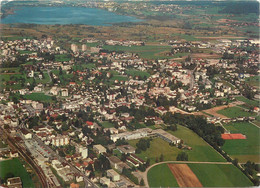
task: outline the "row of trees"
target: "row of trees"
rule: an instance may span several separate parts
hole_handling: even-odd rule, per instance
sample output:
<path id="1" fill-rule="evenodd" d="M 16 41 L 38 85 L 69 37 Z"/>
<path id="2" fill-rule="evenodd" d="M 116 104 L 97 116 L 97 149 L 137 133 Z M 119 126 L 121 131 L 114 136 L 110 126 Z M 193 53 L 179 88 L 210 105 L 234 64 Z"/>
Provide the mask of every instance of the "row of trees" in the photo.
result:
<path id="1" fill-rule="evenodd" d="M 177 113 L 173 114 L 173 115 L 169 112 L 168 112 L 163 116 L 163 120 L 165 120 L 171 123 L 172 124 L 179 124 L 188 127 L 209 143 L 210 145 L 215 146 L 221 146 L 223 145 L 225 141 L 221 138 L 221 131 L 212 124 L 208 124 L 205 118 L 204 118 L 200 116 L 188 115 L 184 115 Z"/>

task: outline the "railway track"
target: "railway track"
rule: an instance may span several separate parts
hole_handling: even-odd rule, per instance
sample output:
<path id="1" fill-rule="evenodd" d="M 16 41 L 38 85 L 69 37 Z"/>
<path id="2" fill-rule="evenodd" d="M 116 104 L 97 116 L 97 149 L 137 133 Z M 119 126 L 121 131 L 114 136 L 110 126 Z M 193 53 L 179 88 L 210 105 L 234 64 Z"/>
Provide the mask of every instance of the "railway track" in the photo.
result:
<path id="1" fill-rule="evenodd" d="M 27 151 L 16 143 L 15 139 L 8 135 L 5 130 L 1 129 L 1 130 L 4 134 L 6 139 L 9 146 L 14 149 L 17 150 L 20 155 L 32 168 L 36 173 L 39 179 L 42 186 L 42 187 L 46 188 L 53 187 L 50 183 L 46 181 L 47 179 L 47 178 L 44 173 L 42 169 L 38 166 L 31 156 L 28 156 L 30 155 L 25 152 Z"/>

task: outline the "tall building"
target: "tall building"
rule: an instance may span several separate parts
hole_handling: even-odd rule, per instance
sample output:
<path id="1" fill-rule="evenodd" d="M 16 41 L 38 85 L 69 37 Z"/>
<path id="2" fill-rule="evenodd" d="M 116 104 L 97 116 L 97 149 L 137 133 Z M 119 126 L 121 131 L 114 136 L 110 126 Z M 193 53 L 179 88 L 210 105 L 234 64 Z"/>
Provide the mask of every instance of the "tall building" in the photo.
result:
<path id="1" fill-rule="evenodd" d="M 52 138 L 52 145 L 59 147 L 60 146 L 68 145 L 69 143 L 69 137 L 64 135 L 59 135 L 54 138 Z"/>
<path id="2" fill-rule="evenodd" d="M 82 158 L 87 158 L 88 156 L 88 149 L 86 148 L 84 148 L 81 153 Z"/>
<path id="3" fill-rule="evenodd" d="M 78 51 L 78 48 L 76 44 L 71 44 L 71 49 L 74 53 Z"/>
<path id="4" fill-rule="evenodd" d="M 87 49 L 87 47 L 84 43 L 82 46 L 82 51 L 86 51 Z"/>

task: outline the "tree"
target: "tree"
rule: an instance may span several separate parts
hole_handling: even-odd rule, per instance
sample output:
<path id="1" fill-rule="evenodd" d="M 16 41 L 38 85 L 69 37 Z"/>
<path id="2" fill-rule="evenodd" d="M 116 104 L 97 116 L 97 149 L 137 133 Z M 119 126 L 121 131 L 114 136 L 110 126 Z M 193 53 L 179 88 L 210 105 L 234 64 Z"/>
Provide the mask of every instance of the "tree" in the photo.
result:
<path id="1" fill-rule="evenodd" d="M 144 182 L 143 177 L 140 182 L 140 185 L 143 186 L 144 186 Z"/>
<path id="2" fill-rule="evenodd" d="M 164 155 L 162 153 L 160 157 L 160 162 L 164 161 Z"/>
<path id="3" fill-rule="evenodd" d="M 179 161 L 188 161 L 188 154 L 184 152 L 182 152 L 178 154 L 176 160 Z"/>
<path id="4" fill-rule="evenodd" d="M 123 138 L 124 139 L 119 139 L 115 142 L 116 146 L 125 145 L 127 145 L 128 144 L 126 140 Z"/>
<path id="5" fill-rule="evenodd" d="M 140 139 L 136 145 L 137 147 L 138 148 L 143 151 L 146 151 L 150 146 L 150 139 L 142 139 L 144 138 Z"/>
<path id="6" fill-rule="evenodd" d="M 6 182 L 8 178 L 10 178 L 14 177 L 14 174 L 12 172 L 8 172 L 5 176 L 4 178 L 4 182 Z"/>
<path id="7" fill-rule="evenodd" d="M 148 158 L 145 164 L 147 168 L 149 165 L 150 167 L 150 158 Z"/>
<path id="8" fill-rule="evenodd" d="M 59 67 L 59 75 L 62 75 L 63 74 L 62 69 L 63 68 Z"/>
<path id="9" fill-rule="evenodd" d="M 59 150 L 59 154 L 61 157 L 65 157 L 66 156 L 63 150 Z"/>
<path id="10" fill-rule="evenodd" d="M 238 159 L 236 158 L 231 162 L 236 166 L 238 165 Z"/>

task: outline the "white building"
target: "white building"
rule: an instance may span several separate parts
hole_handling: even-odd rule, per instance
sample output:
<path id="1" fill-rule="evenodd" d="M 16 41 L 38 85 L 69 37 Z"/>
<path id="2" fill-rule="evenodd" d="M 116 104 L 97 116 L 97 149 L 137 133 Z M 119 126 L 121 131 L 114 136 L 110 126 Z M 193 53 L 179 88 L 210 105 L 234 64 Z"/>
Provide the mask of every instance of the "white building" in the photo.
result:
<path id="1" fill-rule="evenodd" d="M 99 144 L 100 145 L 95 145 L 93 146 L 93 150 L 99 154 L 105 153 L 106 152 L 106 148 Z"/>
<path id="2" fill-rule="evenodd" d="M 82 46 L 82 51 L 86 51 L 87 49 L 87 47 L 84 43 Z"/>
<path id="3" fill-rule="evenodd" d="M 131 132 L 126 132 L 118 134 L 114 134 L 110 136 L 111 140 L 114 142 L 115 142 L 119 139 L 123 139 L 124 138 L 126 140 L 130 140 L 142 138 L 148 136 L 148 134 L 152 132 L 152 129 L 148 128 L 141 128 L 143 129 L 139 129 Z"/>
<path id="4" fill-rule="evenodd" d="M 114 181 L 119 181 L 120 180 L 120 176 L 115 170 L 111 169 L 110 169 L 108 170 L 107 171 L 107 177 L 109 177 L 113 180 L 112 181 L 116 182 Z"/>
<path id="5" fill-rule="evenodd" d="M 59 147 L 60 146 L 68 145 L 69 143 L 69 137 L 65 135 L 59 135 L 53 138 L 52 139 L 52 145 Z"/>
<path id="6" fill-rule="evenodd" d="M 78 51 L 78 48 L 76 44 L 71 44 L 71 49 L 74 53 Z"/>
<path id="7" fill-rule="evenodd" d="M 61 96 L 63 97 L 67 97 L 68 95 L 68 89 L 66 88 L 62 88 L 61 91 Z"/>
<path id="8" fill-rule="evenodd" d="M 81 154 L 82 158 L 87 158 L 88 156 L 88 150 L 89 149 L 85 148 L 81 151 Z"/>

